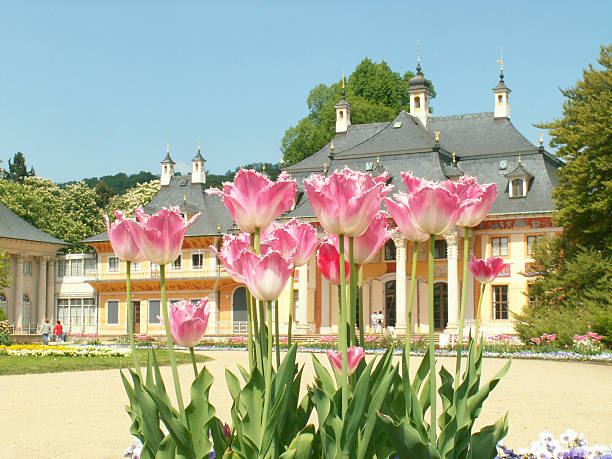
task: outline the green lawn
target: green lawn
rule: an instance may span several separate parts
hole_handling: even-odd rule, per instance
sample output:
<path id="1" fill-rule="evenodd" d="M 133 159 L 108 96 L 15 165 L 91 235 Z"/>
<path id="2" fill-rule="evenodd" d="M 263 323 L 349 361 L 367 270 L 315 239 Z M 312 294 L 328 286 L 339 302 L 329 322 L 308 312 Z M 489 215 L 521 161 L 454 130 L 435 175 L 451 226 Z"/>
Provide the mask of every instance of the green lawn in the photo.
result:
<path id="1" fill-rule="evenodd" d="M 130 356 L 120 357 L 65 357 L 47 356 L 43 357 L 35 356 L 14 356 L 0 355 L 0 375 L 42 373 L 93 370 L 131 367 L 134 359 Z M 164 350 L 156 350 L 156 356 L 160 365 L 169 365 L 168 351 Z M 191 363 L 191 358 L 188 352 L 176 352 L 177 359 L 177 363 L 184 364 Z M 146 365 L 147 354 L 148 350 L 137 350 L 142 367 Z M 199 362 L 205 362 L 212 359 L 200 354 L 196 354 L 196 360 Z"/>

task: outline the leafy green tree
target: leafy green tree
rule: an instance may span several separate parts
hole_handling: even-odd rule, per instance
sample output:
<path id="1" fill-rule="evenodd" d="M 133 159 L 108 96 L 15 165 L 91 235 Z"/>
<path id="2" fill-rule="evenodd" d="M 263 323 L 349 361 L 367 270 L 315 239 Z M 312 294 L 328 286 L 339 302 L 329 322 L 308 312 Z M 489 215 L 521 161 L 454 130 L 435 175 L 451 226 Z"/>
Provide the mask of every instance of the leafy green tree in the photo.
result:
<path id="1" fill-rule="evenodd" d="M 95 185 L 94 190 L 96 194 L 96 203 L 98 207 L 102 209 L 106 207 L 111 197 L 115 195 L 114 189 L 108 187 L 108 186 L 104 180 L 101 180 Z"/>
<path id="2" fill-rule="evenodd" d="M 558 209 L 558 223 L 565 228 L 565 235 L 571 243 L 571 248 L 582 246 L 595 248 L 611 254 L 612 248 L 612 45 L 601 46 L 599 62 L 601 69 L 591 65 L 583 71 L 583 78 L 573 87 L 561 91 L 566 99 L 563 105 L 563 118 L 547 123 L 541 123 L 538 127 L 547 128 L 552 137 L 551 146 L 558 147 L 557 153 L 567 164 L 558 171 L 559 185 L 553 193 Z"/>
<path id="3" fill-rule="evenodd" d="M 612 260 L 601 252 L 593 249 L 578 249 L 572 256 L 566 248 L 569 243 L 562 238 L 549 238 L 534 245 L 534 267 L 539 273 L 530 286 L 528 294 L 532 300 L 532 304 L 516 317 L 517 321 L 515 326 L 523 342 L 528 342 L 531 337 L 538 337 L 543 333 L 557 333 L 559 341 L 563 344 L 572 344 L 574 334 L 582 334 L 594 329 L 612 339 L 612 329 L 606 329 L 606 322 L 612 320 Z"/>
<path id="4" fill-rule="evenodd" d="M 112 193 L 120 195 L 124 194 L 127 190 L 136 186 L 141 183 L 144 183 L 159 178 L 159 176 L 147 171 L 141 171 L 138 173 L 129 175 L 122 172 L 112 175 L 108 175 L 100 177 L 96 177 L 86 178 L 82 180 L 85 183 L 91 188 L 95 188 L 100 182 L 105 182 L 106 186 L 114 192 Z M 58 185 L 63 188 L 70 184 L 78 183 L 75 181 L 64 182 Z"/>
<path id="5" fill-rule="evenodd" d="M 9 168 L 3 172 L 3 179 L 16 182 L 23 182 L 26 177 L 30 177 L 35 176 L 35 172 L 33 167 L 28 171 L 23 153 L 17 152 L 14 156 L 12 162 L 9 158 L 8 164 Z"/>
<path id="6" fill-rule="evenodd" d="M 150 202 L 160 189 L 160 180 L 156 179 L 148 182 L 138 184 L 135 186 L 129 189 L 123 194 L 114 196 L 110 198 L 105 210 L 104 213 L 112 218 L 116 210 L 122 211 L 129 216 L 133 216 L 135 206 L 144 206 Z"/>
<path id="7" fill-rule="evenodd" d="M 411 72 L 406 72 L 402 75 L 392 71 L 385 61 L 375 63 L 366 57 L 355 69 L 346 82 L 346 99 L 352 105 L 351 122 L 357 124 L 391 121 L 402 110 L 409 111 L 408 81 L 415 75 Z M 295 163 L 317 152 L 332 138 L 335 132 L 335 112 L 334 105 L 339 101 L 342 94 L 342 82 L 338 82 L 328 86 L 321 83 L 311 90 L 307 99 L 309 114 L 294 126 L 287 129 L 281 142 L 281 149 L 285 161 L 289 164 Z"/>
<path id="8" fill-rule="evenodd" d="M 102 231 L 104 226 L 102 213 L 96 204 L 96 193 L 82 182 L 69 185 L 63 189 L 58 186 L 50 180 L 38 177 L 28 177 L 22 183 L 5 180 L 0 180 L 0 195 L 5 205 L 21 217 L 38 228 L 50 234 L 71 244 L 68 251 L 79 251 L 88 249 L 79 242 L 83 239 Z"/>

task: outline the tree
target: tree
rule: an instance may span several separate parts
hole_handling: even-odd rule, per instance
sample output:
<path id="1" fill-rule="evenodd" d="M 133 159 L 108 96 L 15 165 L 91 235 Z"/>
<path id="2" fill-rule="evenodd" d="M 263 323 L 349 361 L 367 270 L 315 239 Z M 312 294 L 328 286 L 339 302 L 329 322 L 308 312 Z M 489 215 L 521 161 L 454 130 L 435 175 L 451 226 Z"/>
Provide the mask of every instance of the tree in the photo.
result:
<path id="1" fill-rule="evenodd" d="M 102 209 L 106 207 L 111 197 L 115 195 L 114 189 L 108 187 L 108 186 L 104 180 L 101 180 L 95 185 L 94 190 L 96 194 L 96 203 L 98 207 Z"/>
<path id="2" fill-rule="evenodd" d="M 23 153 L 17 152 L 14 156 L 13 160 L 8 162 L 9 166 L 8 171 L 4 171 L 3 175 L 3 179 L 15 182 L 23 182 L 26 177 L 31 177 L 35 176 L 35 172 L 32 166 L 28 172 Z"/>
<path id="3" fill-rule="evenodd" d="M 390 121 L 402 110 L 409 111 L 408 81 L 415 75 L 411 72 L 407 72 L 402 75 L 392 71 L 385 61 L 376 64 L 366 57 L 355 69 L 346 82 L 346 99 L 352 105 L 351 120 L 353 124 L 384 122 Z M 328 86 L 321 83 L 311 90 L 307 99 L 309 114 L 294 126 L 287 129 L 281 142 L 281 150 L 286 164 L 293 164 L 317 152 L 332 138 L 335 132 L 335 112 L 334 105 L 339 101 L 342 94 L 342 83 L 338 82 Z M 430 83 L 430 90 L 434 90 Z M 432 98 L 436 96 L 434 91 Z"/>
<path id="4" fill-rule="evenodd" d="M 125 192 L 124 194 L 111 197 L 107 205 L 104 213 L 113 219 L 114 212 L 117 210 L 124 212 L 127 216 L 133 216 L 135 206 L 143 206 L 149 203 L 154 196 L 159 192 L 161 186 L 159 179 L 144 183 L 138 184 Z"/>
<path id="5" fill-rule="evenodd" d="M 64 190 L 50 180 L 38 177 L 26 177 L 22 183 L 0 180 L 0 195 L 5 205 L 22 218 L 38 228 L 70 244 L 69 251 L 77 251 L 88 250 L 80 241 L 103 230 L 104 226 L 102 213 L 96 204 L 96 193 L 82 182 L 69 185 Z"/>
<path id="6" fill-rule="evenodd" d="M 552 137 L 551 146 L 558 147 L 557 155 L 566 161 L 565 167 L 561 168 L 558 173 L 559 184 L 553 193 L 558 210 L 558 223 L 565 228 L 565 236 L 571 243 L 570 249 L 582 246 L 591 247 L 611 254 L 612 248 L 612 45 L 601 46 L 601 53 L 598 61 L 602 68 L 596 68 L 591 64 L 583 73 L 583 79 L 577 82 L 576 86 L 561 91 L 566 98 L 563 107 L 563 118 L 547 123 L 538 124 L 538 127 L 547 128 Z"/>
<path id="7" fill-rule="evenodd" d="M 591 328 L 612 339 L 612 329 L 606 328 L 608 323 L 612 324 L 612 260 L 597 250 L 584 248 L 578 249 L 572 256 L 566 248 L 569 242 L 561 238 L 549 238 L 534 245 L 534 267 L 539 273 L 530 286 L 528 294 L 533 303 L 516 317 L 517 321 L 515 327 L 523 341 L 527 342 L 534 337 L 538 337 L 543 333 L 556 333 L 561 344 L 572 344 L 574 334 L 585 334 Z"/>

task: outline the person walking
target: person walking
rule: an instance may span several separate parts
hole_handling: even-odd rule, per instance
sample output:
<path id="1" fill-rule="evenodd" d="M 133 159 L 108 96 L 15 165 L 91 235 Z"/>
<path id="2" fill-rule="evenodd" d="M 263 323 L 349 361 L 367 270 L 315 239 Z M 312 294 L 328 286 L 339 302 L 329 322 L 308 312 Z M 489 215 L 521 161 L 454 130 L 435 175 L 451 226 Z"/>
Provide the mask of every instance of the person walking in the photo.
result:
<path id="1" fill-rule="evenodd" d="M 59 319 L 53 330 L 54 339 L 57 343 L 58 342 L 62 341 L 63 333 L 63 328 Z"/>
<path id="2" fill-rule="evenodd" d="M 378 314 L 377 319 L 378 327 L 381 333 L 385 332 L 384 331 L 384 317 L 381 309 Z"/>
<path id="3" fill-rule="evenodd" d="M 371 315 L 371 319 L 372 333 L 375 334 L 376 334 L 377 330 L 378 319 L 378 315 L 375 310 Z"/>
<path id="4" fill-rule="evenodd" d="M 51 332 L 51 328 L 50 321 L 47 317 L 41 328 L 42 339 L 43 341 L 43 345 L 48 345 L 49 341 L 49 337 Z"/>

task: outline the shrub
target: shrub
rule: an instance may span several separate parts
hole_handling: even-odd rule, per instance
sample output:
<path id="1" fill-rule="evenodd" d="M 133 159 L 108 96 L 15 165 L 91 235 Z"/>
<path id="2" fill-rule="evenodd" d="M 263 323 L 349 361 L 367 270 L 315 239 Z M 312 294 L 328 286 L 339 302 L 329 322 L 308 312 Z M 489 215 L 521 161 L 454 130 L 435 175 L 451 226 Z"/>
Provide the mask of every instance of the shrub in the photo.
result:
<path id="1" fill-rule="evenodd" d="M 559 345 L 572 346 L 574 335 L 580 335 L 591 331 L 590 327 L 597 327 L 597 332 L 604 336 L 605 343 L 612 339 L 610 323 L 612 315 L 612 259 L 595 250 L 582 248 L 575 250 L 570 256 L 563 239 L 549 239 L 537 244 L 534 249 L 534 266 L 540 274 L 529 288 L 529 294 L 534 300 L 534 304 L 516 315 L 515 327 L 522 341 L 527 344 L 531 338 L 546 334 L 556 333 Z"/>
<path id="2" fill-rule="evenodd" d="M 13 343 L 10 336 L 13 331 L 13 326 L 6 320 L 2 320 L 0 323 L 0 346 L 9 346 Z M 0 313 L 2 310 L 0 308 Z"/>

